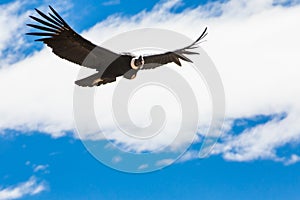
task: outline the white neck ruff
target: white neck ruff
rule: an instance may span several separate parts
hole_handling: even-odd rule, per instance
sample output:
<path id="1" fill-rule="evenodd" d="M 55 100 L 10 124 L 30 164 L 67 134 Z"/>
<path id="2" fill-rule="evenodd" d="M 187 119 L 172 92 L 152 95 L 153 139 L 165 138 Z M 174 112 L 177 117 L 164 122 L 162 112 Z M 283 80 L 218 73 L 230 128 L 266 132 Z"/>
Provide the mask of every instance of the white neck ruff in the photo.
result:
<path id="1" fill-rule="evenodd" d="M 135 70 L 142 69 L 144 65 L 144 60 L 142 56 L 142 63 L 141 67 L 136 66 L 134 63 L 135 59 L 138 59 L 138 57 L 134 57 L 136 58 L 132 58 L 131 61 L 130 66 L 131 64 L 131 68 Z"/>

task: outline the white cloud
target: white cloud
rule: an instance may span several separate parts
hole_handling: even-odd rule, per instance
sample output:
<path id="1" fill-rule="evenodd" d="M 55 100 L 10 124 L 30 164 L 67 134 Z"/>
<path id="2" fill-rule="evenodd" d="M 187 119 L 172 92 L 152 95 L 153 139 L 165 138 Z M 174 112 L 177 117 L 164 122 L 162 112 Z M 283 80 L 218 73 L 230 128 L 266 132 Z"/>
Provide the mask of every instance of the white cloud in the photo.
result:
<path id="1" fill-rule="evenodd" d="M 139 166 L 138 169 L 138 170 L 142 170 L 148 168 L 150 166 L 147 164 L 143 164 Z"/>
<path id="2" fill-rule="evenodd" d="M 120 0 L 108 0 L 110 1 L 103 2 L 102 5 L 107 6 L 117 5 L 120 4 Z"/>
<path id="3" fill-rule="evenodd" d="M 151 12 L 143 11 L 131 17 L 115 15 L 97 24 L 89 30 L 84 32 L 85 37 L 99 44 L 114 35 L 129 30 L 148 27 L 163 28 L 174 30 L 189 36 L 194 39 L 206 24 L 209 28 L 208 42 L 202 44 L 203 48 L 209 53 L 216 65 L 222 78 L 225 89 L 227 105 L 227 119 L 253 116 L 259 114 L 270 114 L 286 112 L 288 117 L 281 121 L 272 121 L 266 124 L 247 131 L 237 136 L 229 135 L 223 135 L 223 143 L 217 145 L 214 153 L 223 155 L 225 159 L 240 161 L 259 159 L 277 159 L 276 148 L 289 143 L 300 140 L 300 97 L 299 70 L 300 62 L 298 55 L 300 51 L 300 45 L 299 41 L 300 29 L 297 21 L 300 17 L 300 7 L 296 5 L 291 7 L 272 6 L 273 1 L 269 0 L 233 0 L 223 3 L 211 3 L 207 6 L 184 10 L 180 13 L 169 12 L 171 8 L 181 3 L 176 0 L 157 5 Z M 0 115 L 0 129 L 14 129 L 26 131 L 37 130 L 50 134 L 55 137 L 64 135 L 65 131 L 73 129 L 72 108 L 72 95 L 74 84 L 79 67 L 60 59 L 52 54 L 48 48 L 43 50 L 0 71 L 0 88 L 1 94 Z M 138 150 L 154 149 L 169 142 L 169 138 L 165 137 L 158 143 L 133 143 L 122 138 L 119 133 L 109 130 L 113 126 L 104 120 L 108 134 L 114 139 Z M 137 109 L 132 119 L 140 119 L 146 111 Z M 109 93 L 112 85 L 99 88 L 105 101 L 105 92 Z M 0 47 L 7 45 L 8 39 L 1 39 Z M 210 108 L 209 102 L 205 102 L 201 107 Z M 210 120 L 206 120 L 202 127 L 208 126 Z M 201 114 L 209 115 L 210 109 Z M 106 116 L 111 114 L 106 112 L 100 114 Z M 185 73 L 187 69 L 182 68 L 182 73 Z"/>
<path id="4" fill-rule="evenodd" d="M 159 160 L 156 162 L 156 166 L 167 166 L 174 162 L 174 159 L 161 159 L 163 160 Z"/>
<path id="5" fill-rule="evenodd" d="M 5 188 L 1 188 L 0 186 L 0 199 L 3 200 L 9 200 L 22 198 L 29 195 L 30 196 L 36 195 L 46 190 L 46 184 L 43 182 L 38 181 L 36 177 L 32 176 L 28 181 L 21 183 L 18 184 L 14 186 L 10 186 Z"/>
<path id="6" fill-rule="evenodd" d="M 112 158 L 112 162 L 114 163 L 118 163 L 122 161 L 122 157 L 118 156 L 116 156 Z"/>
<path id="7" fill-rule="evenodd" d="M 24 25 L 28 15 L 29 15 L 29 12 L 24 11 L 20 14 L 18 14 L 19 10 L 22 8 L 23 4 L 19 1 L 15 1 L 15 2 L 8 4 L 4 4 L 0 5 L 0 11 L 1 9 L 0 18 L 0 26 L 1 30 L 0 45 L 0 68 L 2 67 L 7 63 L 9 63 L 17 59 L 16 55 L 14 53 L 18 51 L 24 44 L 25 46 L 24 41 L 23 35 L 24 31 Z M 9 55 L 2 53 L 9 48 L 10 53 Z M 13 42 L 13 45 L 9 45 L 12 44 Z"/>
<path id="8" fill-rule="evenodd" d="M 289 165 L 294 164 L 300 161 L 300 156 L 296 155 L 297 154 L 292 154 L 291 157 L 284 162 L 285 165 Z"/>
<path id="9" fill-rule="evenodd" d="M 28 166 L 32 163 L 30 161 L 26 161 L 25 164 L 27 166 Z"/>
<path id="10" fill-rule="evenodd" d="M 37 165 L 36 167 L 35 165 L 33 170 L 34 172 L 45 171 L 48 167 L 48 165 Z"/>
<path id="11" fill-rule="evenodd" d="M 195 150 L 188 150 L 190 151 L 186 151 L 177 161 L 176 159 L 176 163 L 186 162 L 186 161 L 190 160 L 197 159 L 199 158 L 198 153 L 199 155 L 199 152 Z"/>
<path id="12" fill-rule="evenodd" d="M 0 105 L 0 109 L 2 114 L 0 118 L 0 129 L 12 128 L 13 129 L 24 131 L 36 130 L 42 132 L 49 133 L 54 137 L 60 136 L 64 134 L 64 131 L 72 130 L 73 126 L 72 115 L 72 97 L 74 77 L 76 76 L 76 68 L 66 61 L 58 59 L 50 53 L 50 49 L 45 49 L 40 52 L 35 53 L 32 57 L 27 58 L 6 68 L 0 70 L 0 91 L 2 91 L 2 100 Z"/>
<path id="13" fill-rule="evenodd" d="M 248 130 L 237 136 L 227 135 L 223 136 L 224 143 L 217 144 L 214 150 L 214 153 L 222 153 L 225 159 L 231 160 L 242 161 L 247 161 L 257 159 L 272 159 L 280 161 L 285 162 L 285 160 L 281 160 L 276 154 L 276 149 L 286 144 L 290 143 L 299 142 L 299 130 L 300 128 L 299 111 L 294 110 L 288 113 L 290 114 L 283 120 L 279 122 L 277 118 L 263 125 L 258 126 L 252 129 Z"/>

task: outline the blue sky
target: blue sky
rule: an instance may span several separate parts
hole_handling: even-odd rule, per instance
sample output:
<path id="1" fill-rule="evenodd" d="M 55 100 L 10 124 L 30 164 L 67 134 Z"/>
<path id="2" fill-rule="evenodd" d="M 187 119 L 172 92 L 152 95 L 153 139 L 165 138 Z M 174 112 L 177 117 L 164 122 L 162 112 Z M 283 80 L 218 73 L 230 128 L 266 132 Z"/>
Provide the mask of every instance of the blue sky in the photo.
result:
<path id="1" fill-rule="evenodd" d="M 299 1 L 273 1 L 269 0 L 257 1 L 199 1 L 195 0 L 179 1 L 144 1 L 138 4 L 132 0 L 108 1 L 75 0 L 56 3 L 45 1 L 23 2 L 23 6 L 17 6 L 0 15 L 0 28 L 15 21 L 15 25 L 0 37 L 1 64 L 0 69 L 0 90 L 3 94 L 0 109 L 1 114 L 0 121 L 0 198 L 7 199 L 254 199 L 299 199 L 300 180 L 297 172 L 300 171 L 300 128 L 299 124 L 300 114 L 298 77 L 299 73 L 297 54 L 300 48 L 293 45 L 298 42 L 297 35 L 300 31 L 295 25 L 300 8 Z M 75 30 L 98 42 L 104 42 L 99 36 L 107 39 L 113 35 L 136 28 L 163 27 L 180 32 L 192 38 L 200 32 L 194 28 L 198 23 L 200 29 L 205 26 L 209 27 L 210 33 L 207 44 L 202 45 L 214 61 L 223 81 L 227 101 L 224 131 L 210 156 L 204 159 L 198 159 L 197 153 L 202 143 L 203 134 L 201 128 L 207 125 L 206 119 L 198 130 L 197 139 L 191 146 L 185 159 L 157 171 L 141 174 L 124 173 L 108 167 L 94 158 L 76 136 L 72 113 L 72 100 L 73 82 L 78 71 L 69 71 L 75 67 L 54 57 L 43 45 L 34 43 L 32 38 L 25 37 L 25 23 L 29 22 L 28 16 L 36 6 L 45 11 L 48 4 L 55 6 Z M 33 83 L 37 80 L 31 72 L 40 73 L 51 73 L 52 64 L 55 70 L 60 69 L 68 78 L 57 76 L 57 82 L 65 86 L 42 84 L 37 86 L 25 81 L 31 79 Z M 3 0 L 0 5 L 6 8 L 11 8 L 13 4 L 19 5 L 19 1 L 9 1 Z M 21 82 L 11 82 L 12 77 Z M 277 40 L 284 32 L 284 39 Z M 49 65 L 42 62 L 49 58 Z M 119 141 L 125 144 L 132 144 L 127 141 Z M 270 16 L 275 22 L 270 24 Z"/>
<path id="2" fill-rule="evenodd" d="M 138 198 L 145 199 L 161 198 L 168 199 L 181 199 L 186 198 L 195 199 L 199 198 L 208 199 L 218 199 L 222 198 L 231 199 L 249 199 L 256 198 L 260 199 L 271 198 L 279 199 L 288 198 L 294 199 L 298 196 L 299 178 L 296 173 L 299 169 L 299 165 L 284 166 L 280 163 L 275 163 L 272 161 L 259 161 L 242 163 L 238 162 L 226 162 L 221 157 L 217 156 L 202 160 L 196 160 L 185 163 L 176 164 L 159 171 L 145 174 L 129 174 L 116 171 L 101 164 L 88 153 L 80 141 L 67 137 L 54 140 L 47 136 L 41 134 L 34 136 L 22 136 L 12 139 L 1 140 L 1 158 L 5 160 L 5 163 L 1 164 L 1 170 L 2 184 L 9 185 L 26 180 L 33 174 L 31 165 L 27 166 L 25 164 L 28 159 L 33 163 L 44 164 L 49 164 L 48 171 L 33 173 L 38 177 L 47 181 L 49 190 L 34 197 L 24 197 L 24 199 L 55 199 L 59 198 L 66 199 L 84 199 L 88 198 L 95 199 L 99 198 L 106 199 L 134 199 Z"/>

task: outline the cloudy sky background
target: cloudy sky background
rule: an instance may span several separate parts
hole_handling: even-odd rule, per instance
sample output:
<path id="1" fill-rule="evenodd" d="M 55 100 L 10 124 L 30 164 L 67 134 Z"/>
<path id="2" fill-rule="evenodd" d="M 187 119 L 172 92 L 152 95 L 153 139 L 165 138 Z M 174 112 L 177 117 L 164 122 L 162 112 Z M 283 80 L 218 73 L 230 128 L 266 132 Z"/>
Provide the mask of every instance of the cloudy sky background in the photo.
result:
<path id="1" fill-rule="evenodd" d="M 161 176 L 173 182 L 164 195 L 171 193 L 180 198 L 175 190 L 187 190 L 200 187 L 203 196 L 216 198 L 229 189 L 228 197 L 243 197 L 245 193 L 257 191 L 267 196 L 276 193 L 276 188 L 290 192 L 291 198 L 296 198 L 294 188 L 300 183 L 297 177 L 292 175 L 299 167 L 300 113 L 299 58 L 300 42 L 298 38 L 300 31 L 298 19 L 300 15 L 299 1 L 239 0 L 206 2 L 173 0 L 156 2 L 146 1 L 144 5 L 136 5 L 131 2 L 116 1 L 98 2 L 87 1 L 83 7 L 80 0 L 56 3 L 20 1 L 4 2 L 0 5 L 0 26 L 1 30 L 0 45 L 0 89 L 1 93 L 0 114 L 1 158 L 0 177 L 0 199 L 41 198 L 54 199 L 65 192 L 65 197 L 80 197 L 76 188 L 82 187 L 84 192 L 80 195 L 95 195 L 89 197 L 116 198 L 123 196 L 114 195 L 111 188 L 117 187 L 125 197 L 140 197 L 146 189 L 141 186 L 138 192 L 113 182 L 119 179 L 130 179 L 130 175 L 109 170 L 93 159 L 82 146 L 74 131 L 73 112 L 73 98 L 74 82 L 80 67 L 58 58 L 47 48 L 24 36 L 29 29 L 24 26 L 30 21 L 27 15 L 34 14 L 34 6 L 45 12 L 49 3 L 58 10 L 72 27 L 94 43 L 100 44 L 111 37 L 138 28 L 163 28 L 176 31 L 194 39 L 207 26 L 209 30 L 207 42 L 200 44 L 215 63 L 223 82 L 226 98 L 226 128 L 210 157 L 204 161 L 196 158 L 199 144 L 195 144 L 184 156 L 180 162 L 159 172 L 132 178 L 128 184 L 146 183 L 150 184 L 158 180 L 157 177 Z M 106 178 L 113 177 L 106 186 L 99 182 L 103 171 L 107 171 Z M 114 86 L 101 87 L 101 92 L 108 93 Z M 175 173 L 187 174 L 183 180 L 174 177 Z M 183 74 L 190 74 L 187 65 L 181 69 Z M 64 171 L 68 171 L 63 181 L 58 178 Z M 84 162 L 77 160 L 73 153 L 78 153 Z M 89 185 L 78 184 L 80 177 L 85 177 L 83 182 Z M 208 188 L 209 185 L 221 193 L 216 194 Z M 204 100 L 202 106 L 209 108 L 209 101 Z M 211 109 L 203 110 L 202 115 L 209 115 Z M 122 142 L 131 146 L 132 142 L 121 138 Z M 262 190 L 255 188 L 255 184 L 263 184 Z M 70 180 L 75 181 L 74 186 L 66 186 Z M 159 187 L 152 186 L 149 191 L 158 191 Z M 87 178 L 85 168 L 92 168 Z M 122 162 L 122 158 L 115 158 L 114 162 Z M 190 197 L 196 197 L 197 192 L 191 192 Z M 236 173 L 230 174 L 229 169 L 236 169 Z M 246 172 L 258 179 L 247 177 Z M 208 97 L 201 93 L 199 99 Z M 203 127 L 210 122 L 203 120 Z M 273 174 L 267 174 L 268 170 L 274 170 Z M 262 193 L 263 189 L 269 189 L 266 193 Z M 201 129 L 197 135 L 200 139 Z M 151 145 L 149 149 L 158 147 Z M 162 141 L 168 142 L 168 137 Z M 136 112 L 137 117 L 142 114 Z M 138 152 L 139 146 L 135 145 Z"/>

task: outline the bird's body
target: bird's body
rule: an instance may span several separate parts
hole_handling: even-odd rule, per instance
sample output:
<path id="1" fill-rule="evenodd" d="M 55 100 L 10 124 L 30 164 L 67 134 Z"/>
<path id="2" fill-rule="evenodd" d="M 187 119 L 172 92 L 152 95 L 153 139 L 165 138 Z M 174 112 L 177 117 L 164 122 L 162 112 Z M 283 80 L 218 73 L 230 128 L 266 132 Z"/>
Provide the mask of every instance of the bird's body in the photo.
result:
<path id="1" fill-rule="evenodd" d="M 132 79 L 130 78 L 132 77 L 124 76 L 126 73 L 130 73 L 132 69 L 129 63 L 130 63 L 133 58 L 134 60 L 134 56 L 128 55 L 121 55 L 118 57 L 105 67 L 103 66 L 99 66 L 98 72 L 95 74 L 89 77 L 79 80 L 75 82 L 77 85 L 84 86 L 97 86 L 115 81 L 117 77 L 122 76 L 123 76 L 128 79 Z M 136 71 L 138 70 L 133 70 Z"/>
<path id="2" fill-rule="evenodd" d="M 134 56 L 128 55 L 120 55 L 117 59 L 112 62 L 103 73 L 103 77 L 106 77 L 111 76 L 116 77 L 121 76 L 128 72 L 128 71 L 132 69 L 130 65 L 131 60 L 135 57 Z"/>
<path id="3" fill-rule="evenodd" d="M 50 5 L 51 12 L 48 16 L 36 9 L 36 11 L 44 18 L 42 19 L 32 16 L 30 17 L 44 26 L 32 24 L 26 24 L 29 26 L 43 31 L 41 32 L 37 32 L 27 33 L 28 35 L 41 36 L 43 37 L 34 41 L 43 41 L 47 45 L 52 48 L 53 53 L 62 58 L 85 67 L 94 69 L 98 72 L 83 79 L 75 81 L 75 84 L 85 87 L 90 87 L 97 86 L 115 81 L 117 77 L 122 76 L 128 79 L 132 79 L 135 78 L 138 71 L 144 69 L 151 69 L 173 62 L 180 66 L 181 66 L 180 59 L 189 62 L 193 62 L 183 54 L 199 54 L 190 50 L 194 49 L 201 39 L 202 39 L 207 35 L 206 28 L 199 38 L 195 42 L 188 46 L 181 49 L 160 54 L 145 56 L 141 55 L 137 57 L 134 55 L 129 53 L 119 54 L 102 47 L 96 45 L 85 39 L 74 31 Z"/>

